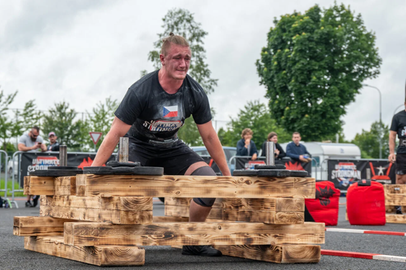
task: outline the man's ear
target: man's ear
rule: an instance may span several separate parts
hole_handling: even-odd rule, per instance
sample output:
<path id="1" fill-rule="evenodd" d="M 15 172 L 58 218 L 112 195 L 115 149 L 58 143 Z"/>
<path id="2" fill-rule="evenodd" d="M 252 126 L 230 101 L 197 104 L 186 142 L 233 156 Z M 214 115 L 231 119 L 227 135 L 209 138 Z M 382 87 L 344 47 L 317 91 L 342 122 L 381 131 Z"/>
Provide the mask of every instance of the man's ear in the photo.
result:
<path id="1" fill-rule="evenodd" d="M 163 67 L 165 64 L 165 56 L 162 54 L 160 54 L 160 60 Z"/>

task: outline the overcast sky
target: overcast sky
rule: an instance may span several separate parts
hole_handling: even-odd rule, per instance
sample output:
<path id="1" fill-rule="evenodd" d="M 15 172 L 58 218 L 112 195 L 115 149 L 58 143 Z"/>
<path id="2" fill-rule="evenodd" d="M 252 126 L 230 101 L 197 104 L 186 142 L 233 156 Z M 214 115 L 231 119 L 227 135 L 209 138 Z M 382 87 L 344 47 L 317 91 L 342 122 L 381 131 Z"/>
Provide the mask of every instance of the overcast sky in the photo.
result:
<path id="1" fill-rule="evenodd" d="M 255 64 L 260 55 L 261 48 L 266 46 L 266 36 L 274 18 L 297 10 L 303 12 L 316 3 L 323 7 L 330 7 L 335 1 L 277 1 L 273 0 L 259 1 L 180 1 L 112 1 L 81 0 L 73 1 L 36 0 L 18 1 L 0 0 L 0 88 L 7 94 L 19 90 L 16 101 L 12 104 L 12 108 L 23 108 L 25 103 L 35 98 L 38 109 L 47 110 L 58 102 L 64 101 L 79 112 L 90 111 L 98 103 L 109 97 L 121 101 L 129 86 L 139 79 L 141 70 L 153 71 L 147 56 L 162 29 L 162 19 L 169 10 L 175 8 L 185 8 L 194 14 L 195 19 L 208 34 L 204 41 L 207 59 L 213 78 L 219 79 L 218 86 L 209 97 L 212 106 L 216 111 L 217 128 L 236 116 L 248 101 L 259 100 L 266 103 L 264 86 L 260 86 Z M 380 89 L 382 93 L 382 118 L 385 124 L 390 124 L 395 109 L 403 104 L 406 73 L 406 24 L 404 19 L 406 12 L 406 1 L 400 0 L 387 1 L 371 0 L 336 2 L 351 6 L 351 10 L 361 14 L 367 29 L 376 33 L 380 56 L 383 60 L 380 77 L 364 82 Z M 376 89 L 364 87 L 355 102 L 349 105 L 344 121 L 344 131 L 346 139 L 352 139 L 364 129 L 369 130 L 372 122 L 379 120 L 379 95 Z"/>

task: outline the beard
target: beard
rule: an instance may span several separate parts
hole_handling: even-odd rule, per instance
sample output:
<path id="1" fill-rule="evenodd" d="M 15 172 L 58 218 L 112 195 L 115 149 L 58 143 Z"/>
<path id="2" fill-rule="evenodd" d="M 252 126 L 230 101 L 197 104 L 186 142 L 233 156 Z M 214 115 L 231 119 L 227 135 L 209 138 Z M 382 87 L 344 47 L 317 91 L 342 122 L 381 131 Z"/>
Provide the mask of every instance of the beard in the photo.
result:
<path id="1" fill-rule="evenodd" d="M 34 142 L 35 142 L 37 138 L 34 138 L 30 136 L 31 141 Z"/>

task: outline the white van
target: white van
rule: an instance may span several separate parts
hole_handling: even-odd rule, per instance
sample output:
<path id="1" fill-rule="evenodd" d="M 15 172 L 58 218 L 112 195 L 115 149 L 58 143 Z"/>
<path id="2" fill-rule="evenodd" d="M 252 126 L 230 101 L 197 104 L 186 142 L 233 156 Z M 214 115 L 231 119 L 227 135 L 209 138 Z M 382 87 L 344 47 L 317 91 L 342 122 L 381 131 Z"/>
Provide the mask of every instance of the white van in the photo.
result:
<path id="1" fill-rule="evenodd" d="M 361 150 L 357 145 L 349 143 L 340 143 L 318 142 L 299 142 L 306 147 L 308 151 L 312 156 L 312 176 L 318 180 L 324 180 L 328 179 L 327 164 L 326 159 L 361 159 Z M 288 143 L 281 144 L 282 148 L 286 151 L 286 147 Z"/>

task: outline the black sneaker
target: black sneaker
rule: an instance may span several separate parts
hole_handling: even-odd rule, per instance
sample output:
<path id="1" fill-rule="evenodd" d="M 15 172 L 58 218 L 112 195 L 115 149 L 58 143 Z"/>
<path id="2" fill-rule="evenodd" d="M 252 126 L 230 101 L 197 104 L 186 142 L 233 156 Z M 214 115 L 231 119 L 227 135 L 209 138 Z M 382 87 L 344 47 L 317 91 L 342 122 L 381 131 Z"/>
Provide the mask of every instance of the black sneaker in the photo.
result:
<path id="1" fill-rule="evenodd" d="M 38 199 L 41 197 L 39 195 L 35 195 L 37 196 L 34 196 L 33 201 L 33 205 L 30 207 L 36 207 L 38 203 Z"/>
<path id="2" fill-rule="evenodd" d="M 26 201 L 25 206 L 28 207 L 32 207 L 32 205 L 30 201 Z"/>
<path id="3" fill-rule="evenodd" d="M 208 245 L 204 245 L 202 246 L 183 246 L 182 251 L 182 255 L 191 255 L 206 256 L 215 257 L 222 256 L 222 252 Z"/>
<path id="4" fill-rule="evenodd" d="M 401 206 L 397 206 L 396 209 L 396 214 L 402 214 L 402 210 Z"/>

